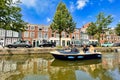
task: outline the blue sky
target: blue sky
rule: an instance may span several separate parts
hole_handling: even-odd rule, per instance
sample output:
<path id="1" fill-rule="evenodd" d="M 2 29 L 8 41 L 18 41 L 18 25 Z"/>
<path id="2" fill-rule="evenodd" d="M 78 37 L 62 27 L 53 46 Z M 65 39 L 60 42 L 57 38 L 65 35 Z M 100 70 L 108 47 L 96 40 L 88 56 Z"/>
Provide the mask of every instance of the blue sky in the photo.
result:
<path id="1" fill-rule="evenodd" d="M 118 22 L 120 22 L 120 0 L 62 0 L 66 5 L 68 10 L 69 10 L 73 18 L 76 23 L 76 27 L 79 28 L 80 28 L 85 24 L 89 22 L 95 21 L 96 20 L 96 16 L 97 16 L 99 12 L 104 12 L 106 16 L 107 15 L 112 15 L 114 19 L 113 20 L 113 21 L 109 27 L 115 27 Z M 22 9 L 21 14 L 22 12 L 23 17 L 22 17 L 24 21 L 25 21 L 31 24 L 35 24 L 50 25 L 51 21 L 52 23 L 53 17 L 54 16 L 58 3 L 61 1 L 59 0 L 21 0 L 22 4 L 20 5 Z"/>

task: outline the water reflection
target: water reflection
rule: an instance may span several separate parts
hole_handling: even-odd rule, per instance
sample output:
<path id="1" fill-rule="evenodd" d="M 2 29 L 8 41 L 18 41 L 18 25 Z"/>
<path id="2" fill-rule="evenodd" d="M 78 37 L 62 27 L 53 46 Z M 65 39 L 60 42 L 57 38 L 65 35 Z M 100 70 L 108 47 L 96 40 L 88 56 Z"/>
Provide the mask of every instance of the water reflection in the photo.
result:
<path id="1" fill-rule="evenodd" d="M 93 60 L 75 61 L 66 61 L 54 60 L 54 58 L 49 54 L 44 54 L 26 55 L 22 55 L 4 56 L 0 56 L 0 80 L 119 80 L 120 78 L 120 53 L 110 53 L 108 54 L 104 54 L 102 58 L 102 60 Z"/>

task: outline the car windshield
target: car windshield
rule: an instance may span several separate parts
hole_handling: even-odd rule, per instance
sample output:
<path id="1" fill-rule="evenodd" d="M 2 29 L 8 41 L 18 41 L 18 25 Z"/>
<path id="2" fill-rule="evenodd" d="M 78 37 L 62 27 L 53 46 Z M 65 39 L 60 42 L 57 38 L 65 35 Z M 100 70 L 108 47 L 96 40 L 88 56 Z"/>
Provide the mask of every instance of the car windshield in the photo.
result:
<path id="1" fill-rule="evenodd" d="M 106 42 L 103 44 L 112 44 L 110 42 Z"/>
<path id="2" fill-rule="evenodd" d="M 19 44 L 21 42 L 14 42 L 14 44 Z"/>

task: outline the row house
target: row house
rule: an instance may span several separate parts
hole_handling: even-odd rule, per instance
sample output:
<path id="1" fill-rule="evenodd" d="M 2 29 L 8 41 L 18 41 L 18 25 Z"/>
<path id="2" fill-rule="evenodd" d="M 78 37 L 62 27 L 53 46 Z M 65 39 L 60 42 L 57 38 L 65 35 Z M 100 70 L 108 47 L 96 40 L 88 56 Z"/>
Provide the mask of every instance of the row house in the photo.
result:
<path id="1" fill-rule="evenodd" d="M 116 42 L 120 42 L 120 36 L 118 36 L 115 34 L 115 30 L 111 28 L 112 29 L 110 29 L 107 31 L 103 33 L 101 33 L 100 38 L 100 42 L 101 44 L 107 42 L 115 43 Z M 85 44 L 86 43 L 94 43 L 99 41 L 95 38 L 96 37 L 90 36 L 88 35 L 86 31 L 87 28 L 89 27 L 90 23 L 85 24 L 83 27 L 82 27 L 80 31 L 81 33 L 80 32 L 81 37 L 80 35 L 81 41 L 81 43 Z"/>
<path id="2" fill-rule="evenodd" d="M 85 24 L 81 29 L 80 32 L 80 36 L 81 40 L 80 38 L 82 44 L 88 44 L 90 40 L 94 40 L 90 38 L 89 37 L 89 36 L 86 31 L 86 30 L 90 24 L 91 23 L 89 23 Z"/>
<path id="3" fill-rule="evenodd" d="M 112 28 L 110 29 L 104 33 L 101 34 L 100 43 L 103 43 L 108 42 L 113 43 L 120 42 L 120 36 L 116 35 L 114 28 Z"/>
<path id="4" fill-rule="evenodd" d="M 5 45 L 13 43 L 19 40 L 20 38 L 20 37 L 19 33 L 11 30 L 5 30 L 1 28 L 0 29 L 0 45 L 5 46 Z"/>
<path id="5" fill-rule="evenodd" d="M 28 26 L 27 24 L 26 31 L 25 30 L 22 34 L 22 39 L 24 40 L 28 40 L 32 43 L 30 44 L 33 44 L 33 46 L 37 46 L 41 43 L 49 41 L 48 40 L 48 36 L 49 32 L 48 31 L 49 27 L 48 26 L 38 25 L 29 24 Z"/>
<path id="6" fill-rule="evenodd" d="M 27 24 L 26 32 L 25 30 L 22 34 L 22 39 L 24 40 L 28 40 L 34 45 L 32 46 L 37 46 L 42 43 L 45 42 L 53 42 L 57 44 L 55 45 L 59 45 L 59 34 L 56 32 L 52 32 L 52 31 L 49 26 L 41 25 L 37 25 L 29 24 L 28 26 Z M 70 45 L 72 42 L 72 44 L 76 44 L 76 42 L 78 42 L 80 38 L 80 29 L 74 29 L 76 30 L 72 33 L 70 35 L 65 32 L 60 33 L 62 34 L 61 41 L 61 45 L 64 46 Z"/>
<path id="7" fill-rule="evenodd" d="M 78 28 L 77 27 L 73 33 L 71 33 L 71 38 L 70 36 L 71 40 L 71 43 L 76 45 L 80 45 L 81 44 L 80 39 L 80 29 Z"/>
<path id="8" fill-rule="evenodd" d="M 66 46 L 71 44 L 75 44 L 79 41 L 80 37 L 79 34 L 80 33 L 79 29 L 76 28 L 74 32 L 70 34 L 67 34 L 67 33 L 63 31 L 61 34 L 62 34 L 61 40 L 61 44 L 62 46 Z M 50 40 L 56 42 L 56 45 L 59 45 L 59 34 L 55 32 L 53 34 L 52 30 L 50 30 L 51 32 L 50 31 L 51 35 L 50 33 L 51 37 L 50 35 Z"/>

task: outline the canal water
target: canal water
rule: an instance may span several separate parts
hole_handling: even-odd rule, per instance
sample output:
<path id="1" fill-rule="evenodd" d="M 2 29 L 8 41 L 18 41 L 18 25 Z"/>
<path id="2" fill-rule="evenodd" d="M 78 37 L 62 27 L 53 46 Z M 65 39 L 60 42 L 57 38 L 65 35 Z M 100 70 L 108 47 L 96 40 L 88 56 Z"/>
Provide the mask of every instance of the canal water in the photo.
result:
<path id="1" fill-rule="evenodd" d="M 102 59 L 103 60 L 92 60 L 74 61 L 65 61 L 55 60 L 52 55 L 48 54 L 44 54 L 24 55 L 0 55 L 0 80 L 120 80 L 120 53 L 104 53 Z"/>

